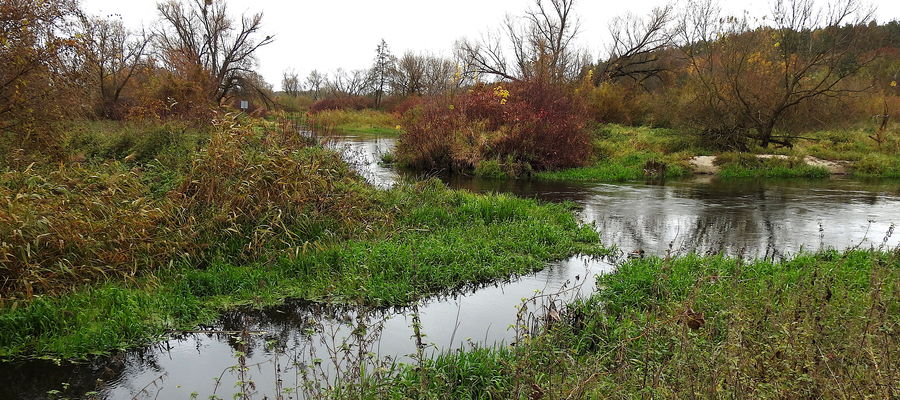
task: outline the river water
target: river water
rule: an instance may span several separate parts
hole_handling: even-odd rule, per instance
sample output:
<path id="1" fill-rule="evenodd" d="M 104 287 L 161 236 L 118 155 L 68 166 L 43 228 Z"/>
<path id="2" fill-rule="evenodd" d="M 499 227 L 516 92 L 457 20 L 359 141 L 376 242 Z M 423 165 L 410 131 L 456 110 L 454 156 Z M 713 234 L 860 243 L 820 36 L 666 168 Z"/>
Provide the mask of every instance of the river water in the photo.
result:
<path id="1" fill-rule="evenodd" d="M 217 324 L 173 337 L 156 345 L 76 364 L 35 361 L 0 364 L 0 399 L 43 399 L 54 389 L 64 396 L 109 399 L 186 399 L 195 394 L 200 398 L 232 398 L 235 393 L 251 393 L 253 398 L 299 398 L 313 396 L 329 380 L 354 379 L 353 368 L 363 358 L 371 368 L 414 362 L 418 350 L 426 356 L 476 346 L 509 344 L 515 340 L 519 309 L 526 298 L 536 298 L 526 304 L 530 310 L 566 302 L 593 290 L 594 276 L 614 271 L 613 259 L 575 257 L 555 263 L 539 272 L 448 296 L 430 298 L 413 308 L 394 310 L 341 310 L 296 301 L 266 310 L 237 310 L 225 313 Z M 477 179 L 459 176 L 437 176 L 453 187 L 478 192 L 503 192 L 550 201 L 570 201 L 576 203 L 580 219 L 595 226 L 605 243 L 617 246 L 621 255 L 642 250 L 647 254 L 722 253 L 748 258 L 781 258 L 805 249 L 900 246 L 900 235 L 888 235 L 894 225 L 900 223 L 900 184 L 896 181 L 862 181 L 843 179 L 812 181 L 787 181 L 719 180 L 708 176 L 660 183 L 588 184 Z M 365 135 L 339 135 L 331 141 L 369 182 L 386 188 L 403 179 L 422 179 L 377 164 L 381 154 L 392 150 L 395 139 Z"/>

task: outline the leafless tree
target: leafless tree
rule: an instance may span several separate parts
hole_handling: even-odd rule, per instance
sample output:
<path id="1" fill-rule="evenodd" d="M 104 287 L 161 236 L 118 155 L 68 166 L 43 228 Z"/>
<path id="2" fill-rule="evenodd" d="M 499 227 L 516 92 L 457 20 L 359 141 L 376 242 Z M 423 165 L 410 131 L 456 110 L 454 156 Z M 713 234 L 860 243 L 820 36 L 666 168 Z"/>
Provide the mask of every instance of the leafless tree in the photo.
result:
<path id="1" fill-rule="evenodd" d="M 457 69 L 457 64 L 451 60 L 446 58 L 435 56 L 427 56 L 425 60 L 426 67 L 425 72 L 425 93 L 430 94 L 436 94 L 443 93 L 456 87 L 457 81 L 454 76 Z"/>
<path id="2" fill-rule="evenodd" d="M 125 28 L 120 19 L 110 19 L 80 15 L 80 37 L 84 51 L 84 66 L 89 80 L 96 86 L 95 90 L 100 100 L 101 112 L 109 112 L 108 107 L 118 102 L 123 90 L 141 67 L 148 65 L 147 54 L 148 46 L 153 36 L 144 31 L 132 32 Z"/>
<path id="3" fill-rule="evenodd" d="M 303 90 L 302 85 L 300 81 L 299 75 L 294 69 L 290 69 L 284 71 L 282 75 L 282 82 L 281 84 L 283 92 L 290 96 L 295 97 L 299 96 L 301 91 Z"/>
<path id="4" fill-rule="evenodd" d="M 454 75 L 456 71 L 456 63 L 448 59 L 431 55 L 408 52 L 399 58 L 393 67 L 390 74 L 390 85 L 394 94 L 405 95 L 417 95 L 442 93 L 454 87 Z"/>
<path id="5" fill-rule="evenodd" d="M 315 101 L 321 96 L 321 91 L 329 85 L 329 80 L 327 74 L 320 73 L 318 70 L 312 70 L 306 79 L 306 84 L 308 89 L 312 94 Z"/>
<path id="6" fill-rule="evenodd" d="M 680 21 L 679 37 L 693 73 L 703 91 L 710 110 L 731 120 L 731 131 L 756 140 L 765 147 L 772 143 L 789 146 L 796 136 L 775 134 L 775 130 L 790 112 L 799 105 L 822 98 L 839 97 L 867 89 L 853 84 L 852 77 L 877 57 L 877 53 L 865 51 L 863 26 L 871 20 L 872 12 L 864 8 L 858 0 L 838 0 L 821 6 L 812 0 L 779 0 L 774 3 L 769 19 L 771 25 L 751 26 L 751 21 L 745 18 L 725 17 L 711 0 L 690 2 Z"/>
<path id="7" fill-rule="evenodd" d="M 579 75 L 584 64 L 584 55 L 575 49 L 573 42 L 579 31 L 579 22 L 574 13 L 575 0 L 535 0 L 532 7 L 520 18 L 507 17 L 501 33 L 483 35 L 480 41 L 474 42 L 467 40 L 459 41 L 456 46 L 459 57 L 465 60 L 467 74 L 483 74 L 509 80 L 533 80 L 562 81 L 572 79 Z"/>
<path id="8" fill-rule="evenodd" d="M 250 15 L 242 15 L 239 21 L 235 21 L 228 14 L 225 0 L 173 0 L 158 4 L 157 8 L 162 20 L 162 26 L 156 33 L 157 42 L 170 68 L 181 68 L 185 63 L 209 73 L 213 86 L 210 99 L 221 104 L 228 96 L 242 78 L 253 72 L 255 65 L 254 53 L 260 48 L 273 42 L 273 36 L 256 37 L 261 29 L 262 13 Z"/>
<path id="9" fill-rule="evenodd" d="M 424 92 L 427 69 L 427 61 L 426 57 L 408 51 L 401 56 L 394 65 L 390 75 L 391 76 L 390 85 L 394 94 L 405 95 L 419 95 Z"/>
<path id="10" fill-rule="evenodd" d="M 329 91 L 336 95 L 359 96 L 365 94 L 367 90 L 371 87 L 371 74 L 366 70 L 355 70 L 348 72 L 342 68 L 338 68 L 333 75 L 333 79 L 329 83 Z"/>
<path id="11" fill-rule="evenodd" d="M 673 30 L 671 24 L 674 20 L 674 8 L 671 4 L 654 9 L 646 19 L 630 14 L 613 19 L 609 27 L 610 35 L 612 40 L 606 60 L 600 63 L 596 72 L 595 79 L 599 81 L 621 78 L 627 78 L 641 84 L 650 79 L 656 77 L 667 68 L 660 61 L 661 54 L 672 46 Z"/>

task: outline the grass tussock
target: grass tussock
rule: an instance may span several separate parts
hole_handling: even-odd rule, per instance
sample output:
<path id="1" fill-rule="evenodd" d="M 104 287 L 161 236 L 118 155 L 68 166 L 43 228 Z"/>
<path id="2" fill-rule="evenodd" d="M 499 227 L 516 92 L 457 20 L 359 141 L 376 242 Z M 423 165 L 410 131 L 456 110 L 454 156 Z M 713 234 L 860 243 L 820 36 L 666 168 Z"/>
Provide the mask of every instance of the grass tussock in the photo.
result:
<path id="1" fill-rule="evenodd" d="M 900 361 L 896 356 L 900 321 L 900 253 L 853 251 L 801 255 L 785 262 L 743 262 L 730 258 L 690 256 L 671 259 L 636 260 L 621 266 L 617 273 L 598 278 L 599 292 L 592 298 L 569 306 L 561 319 L 537 336 L 523 337 L 516 347 L 450 353 L 400 374 L 390 385 L 376 388 L 384 395 L 425 398 L 639 398 L 644 396 L 670 398 L 896 398 Z"/>

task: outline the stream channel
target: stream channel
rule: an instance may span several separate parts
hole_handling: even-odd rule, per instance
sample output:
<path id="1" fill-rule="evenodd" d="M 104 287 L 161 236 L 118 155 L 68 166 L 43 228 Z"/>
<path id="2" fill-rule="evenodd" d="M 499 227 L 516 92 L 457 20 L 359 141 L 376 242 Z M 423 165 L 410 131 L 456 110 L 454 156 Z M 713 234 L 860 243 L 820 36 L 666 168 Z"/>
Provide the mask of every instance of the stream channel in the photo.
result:
<path id="1" fill-rule="evenodd" d="M 291 391 L 315 393 L 317 386 L 345 375 L 360 356 L 369 359 L 373 367 L 412 362 L 417 349 L 413 326 L 417 319 L 426 356 L 472 347 L 510 344 L 516 337 L 510 326 L 517 322 L 517 306 L 537 293 L 554 294 L 552 300 L 563 303 L 593 291 L 595 275 L 614 271 L 614 263 L 627 253 L 642 250 L 647 254 L 721 253 L 746 258 L 783 258 L 804 250 L 831 248 L 898 246 L 900 235 L 887 235 L 900 221 L 900 184 L 896 181 L 863 181 L 837 178 L 822 180 L 721 180 L 706 175 L 660 183 L 586 184 L 521 180 L 485 180 L 461 176 L 439 176 L 451 187 L 478 192 L 502 192 L 549 201 L 570 201 L 577 204 L 579 219 L 596 227 L 605 243 L 619 248 L 618 257 L 594 258 L 579 256 L 556 262 L 541 271 L 448 295 L 430 297 L 412 308 L 364 311 L 293 302 L 263 310 L 234 310 L 224 313 L 215 325 L 198 327 L 198 332 L 181 334 L 149 347 L 122 352 L 75 364 L 40 360 L 0 364 L 0 399 L 44 399 L 54 390 L 69 398 L 136 399 L 206 399 L 213 395 L 226 400 L 242 390 L 254 393 L 253 398 L 280 398 L 275 393 Z M 396 139 L 369 135 L 337 135 L 331 141 L 370 183 L 387 188 L 402 179 L 421 179 L 378 164 L 381 153 L 391 151 Z M 368 326 L 365 335 L 353 330 L 361 324 Z M 303 398 L 293 393 L 282 398 Z"/>

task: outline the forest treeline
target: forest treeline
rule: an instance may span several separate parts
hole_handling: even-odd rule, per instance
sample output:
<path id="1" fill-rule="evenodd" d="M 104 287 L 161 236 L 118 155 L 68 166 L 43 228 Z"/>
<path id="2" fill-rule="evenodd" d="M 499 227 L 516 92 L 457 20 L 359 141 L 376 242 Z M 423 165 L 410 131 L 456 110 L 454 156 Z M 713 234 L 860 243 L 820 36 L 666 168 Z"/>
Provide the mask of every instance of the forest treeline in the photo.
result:
<path id="1" fill-rule="evenodd" d="M 84 11 L 76 0 L 3 0 L 0 6 L 0 124 L 5 152 L 60 154 L 66 122 L 81 118 L 125 120 L 179 120 L 204 125 L 220 107 L 234 107 L 246 99 L 256 111 L 283 109 L 316 113 L 325 110 L 378 108 L 401 115 L 405 133 L 398 156 L 411 166 L 471 168 L 481 159 L 500 159 L 542 170 L 583 165 L 590 159 L 588 127 L 595 122 L 679 128 L 717 150 L 745 151 L 754 146 L 789 146 L 809 131 L 874 121 L 872 140 L 879 146 L 893 143 L 884 129 L 900 102 L 898 89 L 900 25 L 896 20 L 878 23 L 864 3 L 852 0 L 830 2 L 776 1 L 766 16 L 728 16 L 714 0 L 695 0 L 660 6 L 647 15 L 625 15 L 609 23 L 609 44 L 593 44 L 579 36 L 582 25 L 575 0 L 535 0 L 522 14 L 509 16 L 495 30 L 457 41 L 452 58 L 412 50 L 396 56 L 383 39 L 377 46 L 371 68 L 300 74 L 292 69 L 284 72 L 279 93 L 256 72 L 256 50 L 275 41 L 275 36 L 264 31 L 262 13 L 233 15 L 224 1 L 183 0 L 159 3 L 153 28 L 137 30 L 125 26 L 119 16 L 94 16 Z"/>

